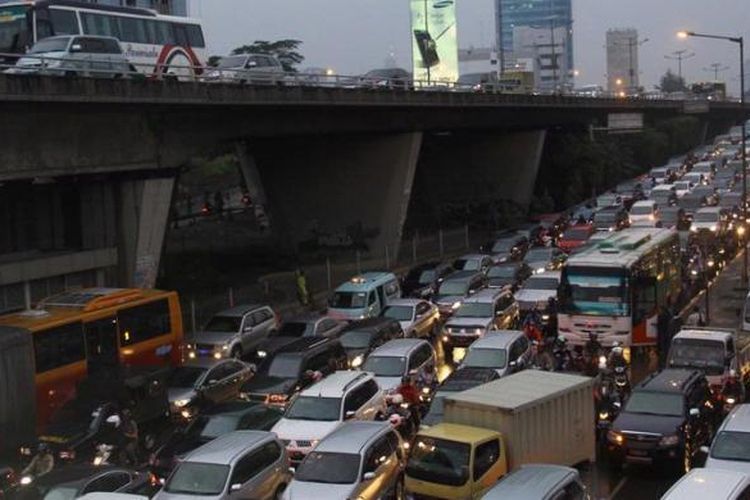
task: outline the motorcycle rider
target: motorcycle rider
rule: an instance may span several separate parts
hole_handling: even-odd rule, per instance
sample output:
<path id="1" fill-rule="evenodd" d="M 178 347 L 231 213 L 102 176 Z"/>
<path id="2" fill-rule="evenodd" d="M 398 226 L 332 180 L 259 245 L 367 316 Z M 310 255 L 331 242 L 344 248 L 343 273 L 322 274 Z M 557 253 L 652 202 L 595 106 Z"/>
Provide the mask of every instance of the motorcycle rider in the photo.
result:
<path id="1" fill-rule="evenodd" d="M 403 376 L 401 384 L 397 390 L 397 393 L 402 396 L 403 400 L 410 405 L 419 405 L 420 403 L 419 392 L 414 382 L 410 376 Z"/>
<path id="2" fill-rule="evenodd" d="M 534 308 L 525 315 L 522 325 L 522 328 L 529 340 L 539 342 L 543 341 L 542 332 L 540 327 L 542 323 L 542 318 L 538 309 L 535 305 Z"/>
<path id="3" fill-rule="evenodd" d="M 731 409 L 734 405 L 743 403 L 745 398 L 745 390 L 743 385 L 737 375 L 736 370 L 732 369 L 729 373 L 722 378 L 722 385 L 720 393 L 723 401 L 725 410 Z"/>
<path id="4" fill-rule="evenodd" d="M 555 371 L 565 371 L 570 370 L 572 363 L 572 356 L 567 343 L 567 337 L 560 335 L 555 340 L 553 344 L 553 356 L 555 360 Z"/>
<path id="5" fill-rule="evenodd" d="M 54 467 L 54 456 L 49 446 L 45 443 L 40 443 L 38 446 L 36 455 L 32 459 L 28 466 L 22 471 L 22 476 L 27 476 L 36 479 L 50 472 Z"/>
<path id="6" fill-rule="evenodd" d="M 599 370 L 599 357 L 603 349 L 603 345 L 599 342 L 597 334 L 592 333 L 588 333 L 588 339 L 584 346 L 584 354 L 585 364 L 584 371 L 589 376 L 595 376 Z"/>

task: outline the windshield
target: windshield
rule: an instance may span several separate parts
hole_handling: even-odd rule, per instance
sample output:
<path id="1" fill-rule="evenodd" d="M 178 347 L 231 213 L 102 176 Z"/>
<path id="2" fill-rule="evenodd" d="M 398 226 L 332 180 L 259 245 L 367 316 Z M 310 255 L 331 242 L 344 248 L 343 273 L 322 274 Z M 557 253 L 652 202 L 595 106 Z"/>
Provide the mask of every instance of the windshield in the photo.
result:
<path id="1" fill-rule="evenodd" d="M 298 337 L 311 336 L 314 331 L 314 322 L 309 323 L 300 321 L 300 322 L 291 321 L 282 323 L 281 327 L 276 336 Z"/>
<path id="2" fill-rule="evenodd" d="M 414 309 L 413 306 L 388 306 L 382 311 L 382 316 L 394 319 L 398 321 L 411 321 L 413 316 Z"/>
<path id="3" fill-rule="evenodd" d="M 221 58 L 217 67 L 221 69 L 235 68 L 240 67 L 244 67 L 245 63 L 247 59 L 247 56 L 242 55 L 240 56 L 230 56 Z"/>
<path id="4" fill-rule="evenodd" d="M 474 302 L 472 303 L 465 303 L 455 312 L 454 316 L 457 317 L 484 318 L 488 318 L 493 316 L 494 308 L 494 303 L 486 303 Z"/>
<path id="5" fill-rule="evenodd" d="M 528 262 L 537 261 L 547 261 L 551 259 L 553 254 L 552 250 L 545 248 L 537 248 L 529 251 L 526 255 L 524 259 Z"/>
<path id="6" fill-rule="evenodd" d="M 631 215 L 651 215 L 653 212 L 653 207 L 649 205 L 645 206 L 633 206 L 630 211 Z"/>
<path id="7" fill-rule="evenodd" d="M 746 432 L 721 431 L 716 437 L 712 446 L 710 456 L 715 459 L 725 460 L 746 461 L 750 461 L 750 433 Z"/>
<path id="8" fill-rule="evenodd" d="M 374 333 L 370 331 L 363 331 L 354 330 L 344 333 L 340 338 L 340 342 L 345 349 L 363 349 L 368 348 L 373 337 Z"/>
<path id="9" fill-rule="evenodd" d="M 514 279 L 516 274 L 516 266 L 497 266 L 491 268 L 488 272 L 488 278 L 503 278 Z"/>
<path id="10" fill-rule="evenodd" d="M 372 372 L 377 376 L 386 377 L 400 377 L 405 373 L 406 365 L 406 360 L 404 357 L 386 356 L 371 356 L 364 362 L 363 371 Z"/>
<path id="11" fill-rule="evenodd" d="M 352 484 L 356 482 L 359 474 L 360 456 L 356 454 L 338 453 L 329 453 L 313 451 L 309 453 L 302 463 L 300 464 L 295 473 L 294 478 L 299 481 L 332 484 Z"/>
<path id="12" fill-rule="evenodd" d="M 710 212 L 702 212 L 698 211 L 694 216 L 694 222 L 719 222 L 719 214 Z"/>
<path id="13" fill-rule="evenodd" d="M 363 292 L 335 292 L 333 297 L 331 300 L 331 307 L 338 309 L 361 309 L 366 306 L 367 294 Z"/>
<path id="14" fill-rule="evenodd" d="M 296 353 L 283 353 L 274 357 L 268 369 L 268 375 L 272 377 L 287 378 L 295 378 L 299 376 L 302 361 L 302 357 Z"/>
<path id="15" fill-rule="evenodd" d="M 199 435 L 203 438 L 213 439 L 236 430 L 241 416 L 233 415 L 217 415 L 206 419 L 204 426 Z"/>
<path id="16" fill-rule="evenodd" d="M 457 486 L 465 484 L 469 477 L 470 444 L 428 437 L 418 436 L 407 465 L 407 474 L 411 477 L 433 483 Z"/>
<path id="17" fill-rule="evenodd" d="M 674 185 L 675 189 L 680 190 L 689 190 L 690 188 L 690 183 L 688 182 L 675 182 Z"/>
<path id="18" fill-rule="evenodd" d="M 648 414 L 662 416 L 674 416 L 679 417 L 684 416 L 684 405 L 683 396 L 679 394 L 639 391 L 633 392 L 626 405 L 625 411 L 631 413 Z"/>
<path id="19" fill-rule="evenodd" d="M 587 229 L 576 229 L 574 228 L 567 231 L 563 234 L 563 240 L 571 240 L 576 241 L 585 240 L 589 238 L 591 231 Z"/>
<path id="20" fill-rule="evenodd" d="M 34 53 L 41 53 L 62 51 L 66 50 L 69 42 L 69 38 L 56 38 L 54 39 L 48 39 L 42 40 L 33 45 L 33 46 L 29 52 L 33 54 Z"/>
<path id="21" fill-rule="evenodd" d="M 201 376 L 206 372 L 206 368 L 199 367 L 183 366 L 173 369 L 168 379 L 168 386 L 174 388 L 193 388 Z"/>
<path id="22" fill-rule="evenodd" d="M 492 248 L 492 253 L 506 253 L 511 251 L 516 241 L 512 239 L 507 239 L 505 240 L 499 240 L 495 242 Z"/>
<path id="23" fill-rule="evenodd" d="M 21 52 L 21 33 L 26 30 L 26 14 L 29 10 L 29 6 L 4 7 L 0 6 L 0 52 Z"/>
<path id="24" fill-rule="evenodd" d="M 182 462 L 178 466 L 165 485 L 164 490 L 169 493 L 193 495 L 217 495 L 223 492 L 224 488 L 230 468 L 228 465 L 187 462 Z"/>
<path id="25" fill-rule="evenodd" d="M 418 284 L 428 284 L 434 282 L 437 277 L 436 270 L 426 270 L 421 273 L 418 280 Z"/>
<path id="26" fill-rule="evenodd" d="M 470 348 L 467 353 L 466 357 L 461 364 L 466 367 L 485 368 L 493 368 L 500 369 L 506 367 L 507 357 L 507 351 L 503 349 Z"/>
<path id="27" fill-rule="evenodd" d="M 231 332 L 235 333 L 240 331 L 242 319 L 241 317 L 225 316 L 216 315 L 208 323 L 205 328 L 206 331 L 217 332 Z"/>
<path id="28" fill-rule="evenodd" d="M 675 338 L 672 342 L 672 346 L 669 352 L 669 366 L 673 368 L 698 368 L 706 371 L 708 375 L 719 375 L 724 372 L 725 362 L 725 350 L 723 342 L 697 339 Z"/>
<path id="29" fill-rule="evenodd" d="M 548 290 L 550 291 L 557 290 L 559 283 L 556 278 L 552 278 L 540 276 L 533 276 L 524 284 L 523 289 L 532 290 Z"/>
<path id="30" fill-rule="evenodd" d="M 456 259 L 453 264 L 453 268 L 458 270 L 469 271 L 477 271 L 480 267 L 480 259 Z"/>
<path id="31" fill-rule="evenodd" d="M 561 298 L 561 306 L 570 313 L 600 316 L 627 316 L 629 313 L 627 280 L 624 274 L 619 274 L 618 270 L 596 269 L 584 269 L 571 268 L 564 274 Z"/>
<path id="32" fill-rule="evenodd" d="M 290 419 L 320 421 L 336 421 L 340 419 L 340 414 L 341 398 L 335 398 L 315 396 L 300 396 L 294 401 L 285 414 L 285 418 Z"/>
<path id="33" fill-rule="evenodd" d="M 468 287 L 468 283 L 465 281 L 446 281 L 440 286 L 439 291 L 439 295 L 449 296 L 452 295 L 460 295 L 462 296 L 466 294 Z"/>

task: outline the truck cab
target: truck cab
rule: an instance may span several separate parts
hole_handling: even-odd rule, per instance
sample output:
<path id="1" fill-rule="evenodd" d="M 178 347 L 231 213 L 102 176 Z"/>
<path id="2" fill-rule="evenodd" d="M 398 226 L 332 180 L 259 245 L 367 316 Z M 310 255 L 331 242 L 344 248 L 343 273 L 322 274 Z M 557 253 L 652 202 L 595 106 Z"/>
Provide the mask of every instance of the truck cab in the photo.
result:
<path id="1" fill-rule="evenodd" d="M 690 327 L 680 331 L 672 340 L 667 360 L 667 368 L 697 369 L 704 372 L 712 389 L 720 388 L 724 377 L 728 376 L 733 371 L 742 374 L 742 362 L 739 358 L 735 330 L 711 327 Z M 746 373 L 741 375 L 746 378 Z"/>
<path id="2" fill-rule="evenodd" d="M 421 430 L 417 435 L 406 470 L 405 487 L 410 494 L 421 497 L 478 499 L 502 477 L 508 472 L 508 463 L 505 443 L 501 434 L 492 430 L 455 424 L 442 423 L 428 429 Z"/>

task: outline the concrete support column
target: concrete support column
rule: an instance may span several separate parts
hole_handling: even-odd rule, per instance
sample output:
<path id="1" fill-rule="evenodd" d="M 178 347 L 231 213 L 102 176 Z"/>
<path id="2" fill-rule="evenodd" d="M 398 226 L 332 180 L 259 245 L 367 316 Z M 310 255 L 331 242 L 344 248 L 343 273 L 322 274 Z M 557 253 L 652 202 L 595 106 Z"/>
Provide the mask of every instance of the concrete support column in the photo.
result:
<path id="1" fill-rule="evenodd" d="M 154 288 L 158 272 L 169 215 L 175 178 L 161 178 L 124 181 L 119 188 L 118 210 L 120 247 L 119 252 L 121 273 L 120 278 L 122 286 Z"/>
<path id="2" fill-rule="evenodd" d="M 392 259 L 396 258 L 408 207 L 418 158 L 422 142 L 422 132 L 395 134 L 304 137 L 290 140 L 273 140 L 253 141 L 251 148 L 268 201 L 273 230 L 280 236 L 282 246 L 294 251 L 301 242 L 313 242 L 326 238 L 346 245 L 352 241 L 363 244 L 377 255 L 384 254 L 387 244 Z"/>

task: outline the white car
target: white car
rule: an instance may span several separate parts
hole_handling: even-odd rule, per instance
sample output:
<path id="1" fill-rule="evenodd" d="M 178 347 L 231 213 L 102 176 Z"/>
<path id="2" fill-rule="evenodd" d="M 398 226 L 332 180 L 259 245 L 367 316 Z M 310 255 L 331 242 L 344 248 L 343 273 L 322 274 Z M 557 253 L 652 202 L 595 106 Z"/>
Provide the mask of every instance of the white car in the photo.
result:
<path id="1" fill-rule="evenodd" d="M 705 469 L 718 469 L 731 470 L 750 475 L 750 404 L 742 404 L 735 407 L 732 411 L 724 420 L 717 432 L 709 451 L 705 464 Z"/>
<path id="2" fill-rule="evenodd" d="M 522 316 L 536 307 L 538 310 L 543 311 L 547 309 L 550 298 L 556 298 L 561 276 L 561 271 L 549 271 L 531 276 L 516 293 L 515 296 L 520 308 Z"/>
<path id="3" fill-rule="evenodd" d="M 691 192 L 695 186 L 694 183 L 688 180 L 677 180 L 673 185 L 675 193 L 679 199 L 680 198 Z"/>
<path id="4" fill-rule="evenodd" d="M 750 476 L 735 471 L 715 469 L 694 468 L 678 481 L 662 496 L 660 500 L 742 500 L 746 498 L 750 487 Z"/>
<path id="5" fill-rule="evenodd" d="M 400 324 L 404 333 L 404 337 L 414 337 L 423 338 L 433 336 L 439 333 L 439 326 L 440 314 L 437 306 L 425 300 L 417 299 L 396 299 L 390 301 L 380 315 L 397 320 Z"/>
<path id="6" fill-rule="evenodd" d="M 373 420 L 386 411 L 385 394 L 371 373 L 359 371 L 337 371 L 301 392 L 299 396 L 290 404 L 283 417 L 271 430 L 284 442 L 291 462 L 297 465 L 316 446 L 318 442 L 348 420 Z"/>
<path id="7" fill-rule="evenodd" d="M 636 227 L 656 227 L 660 222 L 660 216 L 658 207 L 655 201 L 651 200 L 642 200 L 633 204 L 629 212 L 631 221 L 631 226 Z"/>

